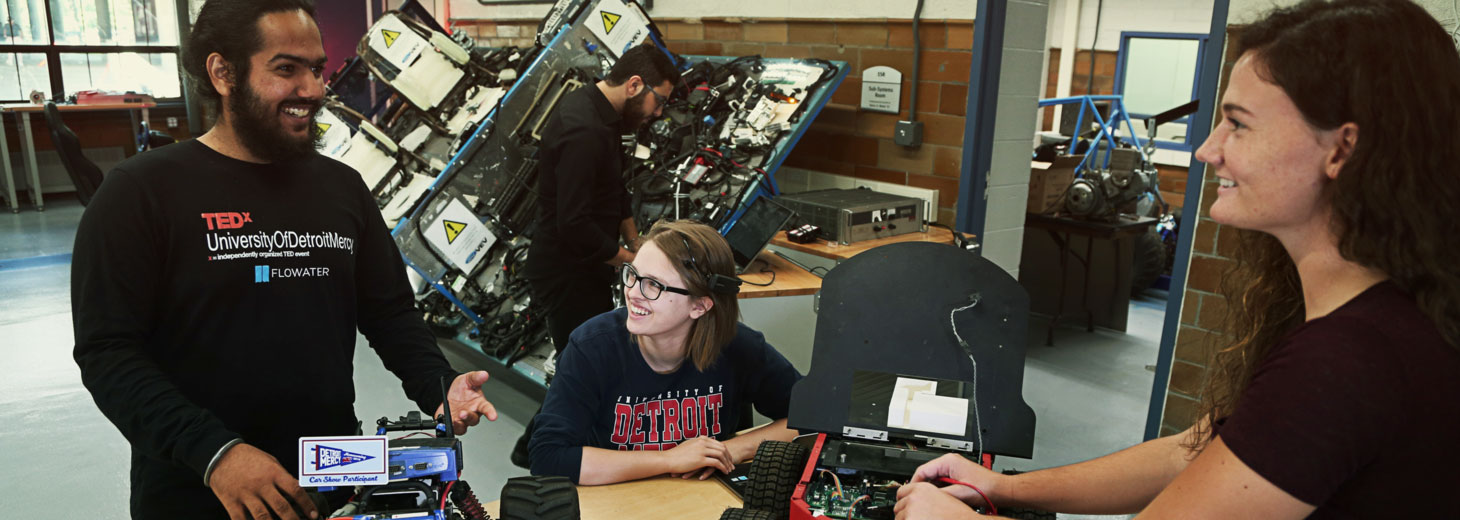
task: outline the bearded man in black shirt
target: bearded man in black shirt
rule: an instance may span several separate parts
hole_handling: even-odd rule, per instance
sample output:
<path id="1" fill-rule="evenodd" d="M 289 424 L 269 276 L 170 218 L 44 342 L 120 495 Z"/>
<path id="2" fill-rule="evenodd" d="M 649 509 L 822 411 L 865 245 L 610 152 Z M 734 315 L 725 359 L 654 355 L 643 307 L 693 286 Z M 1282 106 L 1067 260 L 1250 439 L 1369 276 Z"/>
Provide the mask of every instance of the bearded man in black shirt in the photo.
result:
<path id="1" fill-rule="evenodd" d="M 75 358 L 97 405 L 131 443 L 131 511 L 133 518 L 319 518 L 294 476 L 300 436 L 350 435 L 356 432 L 352 359 L 358 329 L 422 411 L 440 413 L 442 381 L 451 380 L 448 395 L 457 433 L 497 413 L 481 392 L 486 372 L 457 373 L 450 367 L 415 307 L 403 261 L 365 184 L 352 168 L 314 153 L 314 115 L 321 108 L 325 54 L 309 0 L 210 0 L 201 10 L 181 56 L 192 87 L 222 110 L 217 124 L 202 137 L 138 155 L 110 171 L 82 217 L 73 253 L 72 288 Z"/>

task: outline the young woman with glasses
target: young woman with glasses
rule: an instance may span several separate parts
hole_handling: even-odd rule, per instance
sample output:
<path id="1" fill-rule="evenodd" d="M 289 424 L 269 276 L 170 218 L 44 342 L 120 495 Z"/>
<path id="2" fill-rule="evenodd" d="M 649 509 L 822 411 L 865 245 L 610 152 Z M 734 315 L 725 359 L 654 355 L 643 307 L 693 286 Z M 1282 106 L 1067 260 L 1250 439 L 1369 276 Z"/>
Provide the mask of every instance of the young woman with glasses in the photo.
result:
<path id="1" fill-rule="evenodd" d="M 708 478 L 714 471 L 731 472 L 736 463 L 750 458 L 763 440 L 790 440 L 796 433 L 785 426 L 791 388 L 802 377 L 759 333 L 738 322 L 738 286 L 730 247 L 718 233 L 704 224 L 683 221 L 656 223 L 633 261 L 623 267 L 622 278 L 626 307 L 599 315 L 573 331 L 564 350 L 530 443 L 532 473 L 568 476 L 583 485 L 607 484 L 666 474 L 689 478 Z M 735 437 L 735 431 L 747 404 L 773 422 Z"/>

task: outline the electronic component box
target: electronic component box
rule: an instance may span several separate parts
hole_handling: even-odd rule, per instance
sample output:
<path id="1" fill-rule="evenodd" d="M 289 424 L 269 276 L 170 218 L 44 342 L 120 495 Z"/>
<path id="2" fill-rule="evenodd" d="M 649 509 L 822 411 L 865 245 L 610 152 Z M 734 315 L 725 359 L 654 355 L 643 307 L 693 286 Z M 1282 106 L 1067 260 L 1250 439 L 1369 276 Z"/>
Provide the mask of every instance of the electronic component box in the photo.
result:
<path id="1" fill-rule="evenodd" d="M 926 231 L 926 202 L 921 199 L 883 193 L 867 189 L 831 189 L 791 194 L 784 194 L 776 198 L 777 202 L 793 210 L 808 223 L 821 228 L 821 238 L 844 245 L 860 241 L 889 237 L 913 232 Z"/>

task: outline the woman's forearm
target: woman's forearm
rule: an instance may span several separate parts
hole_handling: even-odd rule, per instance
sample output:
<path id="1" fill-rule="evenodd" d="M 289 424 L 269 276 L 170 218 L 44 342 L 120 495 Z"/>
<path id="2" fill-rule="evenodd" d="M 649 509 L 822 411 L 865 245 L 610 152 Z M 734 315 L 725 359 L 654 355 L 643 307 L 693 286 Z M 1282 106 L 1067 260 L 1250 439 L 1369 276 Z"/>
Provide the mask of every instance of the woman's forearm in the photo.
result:
<path id="1" fill-rule="evenodd" d="M 1149 441 L 1116 453 L 1081 463 L 1005 477 L 999 487 L 996 503 L 1068 513 L 1091 514 L 1125 514 L 1138 512 L 1151 502 L 1188 464 L 1187 450 L 1179 444 L 1188 433 L 1184 433 Z"/>
<path id="2" fill-rule="evenodd" d="M 584 446 L 582 450 L 582 458 L 578 483 L 582 485 L 602 485 L 641 479 L 668 473 L 663 452 L 653 451 L 620 451 Z"/>

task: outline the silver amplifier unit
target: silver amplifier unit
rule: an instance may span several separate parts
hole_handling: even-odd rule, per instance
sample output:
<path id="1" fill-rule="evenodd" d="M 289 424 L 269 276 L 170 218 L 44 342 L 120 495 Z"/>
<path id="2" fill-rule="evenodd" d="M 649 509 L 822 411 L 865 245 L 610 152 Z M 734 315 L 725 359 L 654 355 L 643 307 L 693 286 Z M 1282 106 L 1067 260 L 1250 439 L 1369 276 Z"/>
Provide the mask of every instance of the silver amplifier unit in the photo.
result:
<path id="1" fill-rule="evenodd" d="M 890 237 L 913 232 L 926 231 L 926 203 L 923 199 L 888 194 L 865 189 L 831 189 L 781 195 L 774 200 L 793 210 L 808 223 L 820 227 L 823 239 L 845 245 L 859 241 Z"/>

